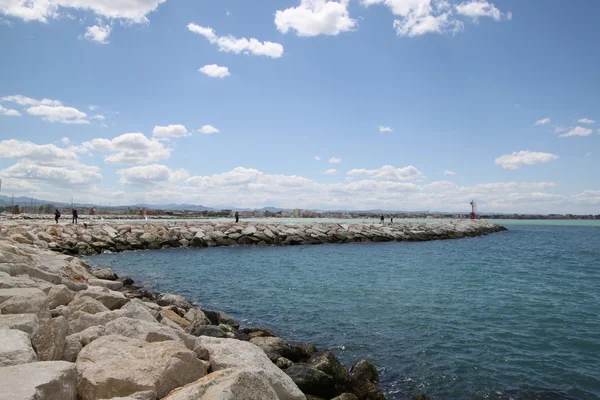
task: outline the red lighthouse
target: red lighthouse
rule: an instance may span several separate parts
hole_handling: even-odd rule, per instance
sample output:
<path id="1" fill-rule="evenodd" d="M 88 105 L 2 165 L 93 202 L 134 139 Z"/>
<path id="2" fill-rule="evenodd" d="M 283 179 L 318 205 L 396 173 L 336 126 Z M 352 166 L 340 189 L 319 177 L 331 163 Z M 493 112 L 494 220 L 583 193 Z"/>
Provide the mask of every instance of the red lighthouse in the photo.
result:
<path id="1" fill-rule="evenodd" d="M 476 204 L 474 200 L 470 203 L 472 210 L 470 214 L 470 219 L 474 220 L 475 218 L 476 220 L 476 212 L 475 214 Z"/>

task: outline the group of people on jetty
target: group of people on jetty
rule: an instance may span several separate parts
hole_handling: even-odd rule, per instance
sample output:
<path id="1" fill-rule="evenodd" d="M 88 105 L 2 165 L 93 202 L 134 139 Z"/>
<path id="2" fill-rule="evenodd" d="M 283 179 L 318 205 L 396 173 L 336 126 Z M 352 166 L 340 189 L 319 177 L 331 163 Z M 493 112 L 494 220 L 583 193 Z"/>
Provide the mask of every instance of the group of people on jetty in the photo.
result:
<path id="1" fill-rule="evenodd" d="M 78 212 L 77 210 L 73 208 L 72 211 L 72 222 L 73 224 L 77 224 L 78 222 Z M 61 215 L 60 211 L 57 209 L 55 209 L 55 221 L 58 225 L 59 218 L 60 220 Z"/>

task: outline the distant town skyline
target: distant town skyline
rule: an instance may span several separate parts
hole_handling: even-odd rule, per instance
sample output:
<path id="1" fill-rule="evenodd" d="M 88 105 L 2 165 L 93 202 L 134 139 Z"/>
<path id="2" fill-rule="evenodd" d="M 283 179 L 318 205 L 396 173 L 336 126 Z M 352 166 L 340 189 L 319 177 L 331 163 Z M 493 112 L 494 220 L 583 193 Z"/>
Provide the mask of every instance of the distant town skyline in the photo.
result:
<path id="1" fill-rule="evenodd" d="M 471 199 L 477 201 L 480 212 L 600 214 L 600 80 L 596 72 L 599 56 L 593 50 L 600 28 L 594 18 L 600 11 L 600 2 L 577 3 L 468 0 L 285 0 L 206 2 L 187 0 L 142 0 L 126 4 L 120 1 L 15 0 L 0 4 L 0 46 L 4 61 L 0 66 L 4 84 L 0 88 L 0 195 L 68 202 L 72 195 L 81 204 L 160 204 L 177 203 L 257 209 L 268 206 L 291 209 L 352 210 L 432 210 L 446 212 L 468 211 Z"/>

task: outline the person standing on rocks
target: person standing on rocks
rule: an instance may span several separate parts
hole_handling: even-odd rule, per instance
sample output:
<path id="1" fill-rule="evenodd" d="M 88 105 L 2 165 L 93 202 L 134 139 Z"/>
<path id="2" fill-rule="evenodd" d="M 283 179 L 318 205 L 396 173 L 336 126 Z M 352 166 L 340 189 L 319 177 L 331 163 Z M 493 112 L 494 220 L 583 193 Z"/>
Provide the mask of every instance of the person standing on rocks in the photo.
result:
<path id="1" fill-rule="evenodd" d="M 383 214 L 380 216 L 380 222 L 383 226 L 385 218 Z"/>
<path id="2" fill-rule="evenodd" d="M 390 219 L 390 225 L 394 223 L 393 222 L 394 216 L 392 215 Z"/>
<path id="3" fill-rule="evenodd" d="M 54 217 L 55 215 L 55 221 L 57 225 L 59 220 L 59 219 L 61 215 L 61 214 L 57 208 L 56 207 L 55 212 Z"/>
<path id="4" fill-rule="evenodd" d="M 238 223 L 239 221 L 239 213 L 237 212 L 235 212 L 235 222 Z"/>
<path id="5" fill-rule="evenodd" d="M 72 218 L 73 216 L 72 222 L 73 224 L 77 224 L 78 222 L 78 211 L 75 209 L 73 209 L 72 212 Z"/>

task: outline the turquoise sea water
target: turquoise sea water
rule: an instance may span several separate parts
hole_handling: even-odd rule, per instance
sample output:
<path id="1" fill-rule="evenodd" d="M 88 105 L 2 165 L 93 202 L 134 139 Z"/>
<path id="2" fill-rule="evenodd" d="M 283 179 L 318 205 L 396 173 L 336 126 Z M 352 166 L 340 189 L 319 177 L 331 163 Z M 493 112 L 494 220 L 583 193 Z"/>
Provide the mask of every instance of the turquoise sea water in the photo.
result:
<path id="1" fill-rule="evenodd" d="M 406 399 L 422 391 L 439 399 L 600 399 L 600 227 L 596 221 L 559 221 L 557 225 L 542 221 L 502 221 L 510 231 L 478 238 L 420 243 L 384 243 L 283 247 L 243 247 L 173 250 L 100 255 L 88 259 L 93 264 L 112 267 L 119 274 L 132 276 L 139 283 L 152 283 L 156 290 L 183 294 L 206 307 L 224 311 L 242 320 L 244 325 L 267 326 L 289 341 L 311 341 L 319 347 L 331 347 L 345 364 L 363 358 L 371 360 L 380 368 L 381 383 L 389 399 Z"/>

